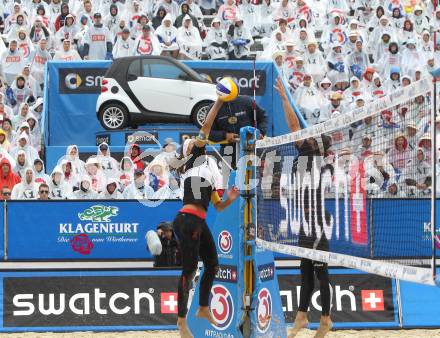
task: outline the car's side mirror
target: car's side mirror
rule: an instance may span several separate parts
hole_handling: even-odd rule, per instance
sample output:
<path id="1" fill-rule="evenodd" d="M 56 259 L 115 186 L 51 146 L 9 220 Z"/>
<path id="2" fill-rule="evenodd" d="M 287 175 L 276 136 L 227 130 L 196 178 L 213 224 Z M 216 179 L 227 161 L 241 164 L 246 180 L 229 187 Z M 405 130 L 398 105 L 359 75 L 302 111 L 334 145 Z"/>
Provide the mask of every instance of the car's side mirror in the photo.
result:
<path id="1" fill-rule="evenodd" d="M 133 81 L 137 80 L 137 75 L 130 73 L 129 73 L 127 77 L 127 81 Z"/>

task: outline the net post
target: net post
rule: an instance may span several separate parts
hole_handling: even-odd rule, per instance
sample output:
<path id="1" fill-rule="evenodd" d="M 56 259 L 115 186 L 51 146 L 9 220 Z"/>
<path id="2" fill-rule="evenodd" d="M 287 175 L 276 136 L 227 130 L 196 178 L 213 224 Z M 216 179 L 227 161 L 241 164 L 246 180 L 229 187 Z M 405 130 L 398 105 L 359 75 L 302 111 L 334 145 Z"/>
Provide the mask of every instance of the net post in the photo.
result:
<path id="1" fill-rule="evenodd" d="M 240 163 L 244 164 L 244 168 L 240 168 L 240 174 L 245 176 L 240 178 L 244 185 L 240 187 L 241 203 L 241 208 L 243 211 L 243 225 L 242 234 L 244 249 L 244 292 L 243 296 L 244 314 L 240 326 L 244 337 L 250 336 L 252 331 L 251 325 L 250 314 L 252 310 L 254 295 L 255 297 L 256 284 L 259 280 L 255 275 L 256 268 L 254 265 L 256 229 L 256 222 L 255 183 L 256 174 L 255 169 L 256 163 L 254 163 L 256 157 L 255 142 L 259 137 L 260 133 L 258 129 L 251 127 L 245 127 L 240 129 L 240 159 Z"/>

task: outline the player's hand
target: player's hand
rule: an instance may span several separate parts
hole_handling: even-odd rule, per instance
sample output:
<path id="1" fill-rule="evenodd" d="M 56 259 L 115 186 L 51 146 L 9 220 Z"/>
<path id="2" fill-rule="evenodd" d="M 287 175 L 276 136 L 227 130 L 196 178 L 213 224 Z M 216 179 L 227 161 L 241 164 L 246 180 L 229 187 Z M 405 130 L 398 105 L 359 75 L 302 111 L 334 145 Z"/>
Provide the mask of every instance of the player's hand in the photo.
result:
<path id="1" fill-rule="evenodd" d="M 234 143 L 239 142 L 239 138 L 238 134 L 232 133 L 226 133 L 226 141 L 230 143 Z"/>
<path id="2" fill-rule="evenodd" d="M 278 77 L 276 81 L 276 85 L 274 87 L 278 92 L 282 99 L 287 99 L 287 95 L 285 89 L 285 88 L 282 81 L 280 77 Z"/>
<path id="3" fill-rule="evenodd" d="M 227 195 L 229 200 L 232 201 L 236 200 L 239 197 L 240 193 L 237 187 L 235 186 L 233 186 L 229 191 L 228 189 Z"/>
<path id="4" fill-rule="evenodd" d="M 89 60 L 89 56 L 87 54 L 85 57 L 84 55 L 84 60 Z"/>

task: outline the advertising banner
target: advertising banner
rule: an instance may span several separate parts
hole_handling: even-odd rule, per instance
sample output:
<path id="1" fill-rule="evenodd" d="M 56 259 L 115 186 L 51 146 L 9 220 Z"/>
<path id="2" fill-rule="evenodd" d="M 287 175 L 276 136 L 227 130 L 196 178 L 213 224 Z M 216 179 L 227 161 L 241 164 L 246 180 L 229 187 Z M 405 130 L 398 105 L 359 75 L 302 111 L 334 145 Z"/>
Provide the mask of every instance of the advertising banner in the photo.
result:
<path id="1" fill-rule="evenodd" d="M 146 247 L 145 235 L 147 231 L 156 229 L 157 225 L 163 221 L 172 221 L 183 204 L 180 200 L 169 201 L 156 204 L 153 200 L 150 207 L 137 201 L 75 201 L 74 203 L 66 201 L 56 201 L 43 203 L 36 201 L 23 202 L 15 201 L 8 202 L 8 259 L 13 260 L 85 260 L 104 259 L 108 260 L 129 259 L 148 259 L 152 258 Z M 208 215 L 208 220 L 213 217 L 211 211 Z"/>
<path id="2" fill-rule="evenodd" d="M 45 107 L 45 135 L 48 137 L 46 145 L 67 145 L 71 144 L 84 145 L 95 145 L 95 133 L 98 131 L 104 131 L 100 125 L 96 115 L 96 103 L 100 90 L 101 82 L 105 72 L 111 63 L 110 61 L 83 62 L 84 61 L 70 62 L 50 61 L 47 66 L 48 74 L 45 87 L 47 91 L 48 103 Z"/>
<path id="3" fill-rule="evenodd" d="M 395 285 L 395 281 L 384 277 L 359 272 L 354 270 L 342 269 L 330 269 L 330 281 L 332 289 L 332 302 L 331 315 L 336 327 L 398 327 L 398 313 L 396 301 Z M 278 269 L 280 294 L 287 323 L 292 323 L 294 319 L 299 306 L 301 277 L 299 270 L 287 269 L 289 270 Z M 315 277 L 315 290 L 312 296 L 310 307 L 309 318 L 312 322 L 319 322 L 321 308 L 319 286 L 319 282 Z"/>
<path id="4" fill-rule="evenodd" d="M 175 328 L 177 309 L 177 297 L 176 288 L 178 271 L 169 270 L 165 271 L 113 272 L 57 272 L 35 273 L 2 273 L 2 331 L 75 330 L 122 330 L 154 328 L 159 329 Z"/>
<path id="5" fill-rule="evenodd" d="M 375 199 L 373 202 L 373 235 L 373 253 L 375 258 L 384 257 L 397 257 L 420 258 L 432 256 L 431 219 L 431 199 Z M 440 205 L 439 202 L 437 202 L 437 211 Z"/>
<path id="6" fill-rule="evenodd" d="M 0 304 L 0 331 L 28 331 L 123 330 L 176 329 L 175 325 L 177 316 L 177 280 L 180 275 L 180 270 L 147 270 L 143 271 L 65 271 L 43 272 L 0 272 L 1 295 Z M 363 328 L 398 327 L 398 321 L 394 281 L 352 270 L 330 269 L 330 277 L 333 293 L 332 317 L 337 328 Z M 220 336 L 227 333 L 227 325 L 236 325 L 232 319 L 239 310 L 237 294 L 232 295 L 232 286 L 236 285 L 235 266 L 222 264 L 214 284 L 211 306 L 215 308 L 217 319 L 222 321 L 221 327 L 214 328 L 207 324 L 203 331 L 196 329 L 192 333 L 209 331 L 212 337 Z M 269 296 L 262 287 L 260 315 L 265 312 L 271 301 L 282 302 L 286 323 L 291 325 L 298 306 L 300 286 L 299 269 L 281 269 L 277 270 L 280 289 L 280 297 L 274 293 Z M 320 300 L 317 288 L 313 294 L 309 318 L 315 328 L 319 320 Z M 422 301 L 417 301 L 414 292 L 409 295 L 405 292 L 402 300 L 405 314 L 405 301 L 407 296 L 411 296 L 412 302 L 410 306 L 424 307 Z M 260 269 L 260 278 L 269 281 L 272 277 L 270 266 Z M 440 326 L 438 316 L 428 321 L 431 326 Z M 204 323 L 194 319 L 194 312 L 189 313 L 190 323 Z M 417 322 L 421 326 L 424 317 L 420 316 Z M 427 289 L 426 295 L 436 295 Z M 431 302 L 435 302 L 438 298 L 433 297 Z M 260 329 L 265 330 L 264 322 Z M 432 308 L 433 316 L 437 312 Z M 198 298 L 194 296 L 196 304 Z"/>
<path id="7" fill-rule="evenodd" d="M 400 291 L 402 303 L 403 328 L 427 327 L 440 327 L 439 305 L 440 303 L 440 288 L 438 287 L 418 284 L 402 281 L 400 284 Z M 437 269 L 437 276 L 440 276 L 440 269 Z"/>
<path id="8" fill-rule="evenodd" d="M 70 144 L 76 144 L 80 146 L 90 146 L 96 144 L 96 134 L 105 133 L 96 116 L 96 103 L 100 90 L 101 82 L 106 71 L 111 64 L 111 61 L 66 62 L 52 61 L 47 64 L 48 73 L 46 86 L 47 90 L 48 104 L 45 108 L 45 131 L 47 146 L 66 146 Z M 268 135 L 278 135 L 287 132 L 283 114 L 273 114 L 282 108 L 279 96 L 274 93 L 273 86 L 274 78 L 278 73 L 272 62 L 256 62 L 256 80 L 253 79 L 254 62 L 236 61 L 185 61 L 187 65 L 200 73 L 207 74 L 213 81 L 217 81 L 221 76 L 230 75 L 237 79 L 241 94 L 253 96 L 255 86 L 257 103 L 268 112 Z M 186 130 L 188 125 L 176 124 L 176 141 L 180 129 Z"/>

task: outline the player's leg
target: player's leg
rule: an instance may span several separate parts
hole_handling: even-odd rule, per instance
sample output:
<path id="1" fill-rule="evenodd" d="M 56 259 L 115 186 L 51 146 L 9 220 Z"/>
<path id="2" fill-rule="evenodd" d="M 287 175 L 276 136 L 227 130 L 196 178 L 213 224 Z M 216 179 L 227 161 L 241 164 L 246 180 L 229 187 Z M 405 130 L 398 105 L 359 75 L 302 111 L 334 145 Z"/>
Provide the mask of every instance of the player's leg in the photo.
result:
<path id="1" fill-rule="evenodd" d="M 320 284 L 320 295 L 322 307 L 322 312 L 320 321 L 320 325 L 316 333 L 315 338 L 323 338 L 331 330 L 332 326 L 332 322 L 330 317 L 331 297 L 331 291 L 329 278 L 328 271 L 328 264 L 319 262 L 314 262 L 314 269 L 318 280 Z"/>
<path id="2" fill-rule="evenodd" d="M 214 279 L 218 270 L 218 258 L 215 243 L 210 230 L 206 222 L 203 222 L 200 239 L 200 246 L 199 253 L 204 265 L 203 275 L 201 277 L 199 292 L 199 304 L 200 306 L 196 314 L 197 317 L 206 319 L 215 326 L 217 324 L 211 313 L 209 306 L 209 298 Z"/>
<path id="3" fill-rule="evenodd" d="M 308 326 L 307 314 L 311 298 L 314 288 L 314 275 L 313 262 L 308 259 L 301 259 L 300 269 L 301 273 L 301 282 L 300 299 L 300 303 L 296 317 L 294 323 L 294 327 L 289 331 L 288 338 L 292 338 L 296 336 L 300 330 Z"/>
<path id="4" fill-rule="evenodd" d="M 181 276 L 178 282 L 178 320 L 177 325 L 179 329 L 181 337 L 189 338 L 193 337 L 187 325 L 186 321 L 188 297 L 197 268 L 200 242 L 200 225 L 195 221 L 196 217 L 188 214 L 178 214 L 173 224 L 174 230 L 178 238 L 181 252 L 182 266 L 182 271 Z"/>

